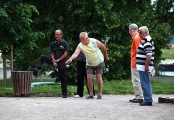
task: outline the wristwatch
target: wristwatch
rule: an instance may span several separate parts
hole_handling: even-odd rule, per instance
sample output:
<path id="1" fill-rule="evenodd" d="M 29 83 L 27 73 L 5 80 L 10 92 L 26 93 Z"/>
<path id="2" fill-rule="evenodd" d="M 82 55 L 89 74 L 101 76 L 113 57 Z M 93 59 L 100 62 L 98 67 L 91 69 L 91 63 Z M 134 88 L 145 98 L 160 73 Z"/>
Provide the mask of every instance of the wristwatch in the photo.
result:
<path id="1" fill-rule="evenodd" d="M 56 61 L 59 62 L 61 60 L 57 59 Z"/>

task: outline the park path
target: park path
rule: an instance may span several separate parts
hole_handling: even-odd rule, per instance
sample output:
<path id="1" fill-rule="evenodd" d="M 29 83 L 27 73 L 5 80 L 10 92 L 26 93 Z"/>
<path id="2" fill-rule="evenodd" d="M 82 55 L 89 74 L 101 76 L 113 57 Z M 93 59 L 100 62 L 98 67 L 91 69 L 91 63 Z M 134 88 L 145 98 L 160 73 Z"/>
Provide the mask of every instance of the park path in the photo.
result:
<path id="1" fill-rule="evenodd" d="M 90 100 L 85 99 L 85 97 L 81 98 L 76 98 L 70 97 L 66 98 L 58 97 L 6 97 L 0 97 L 0 119 L 3 120 L 79 120 L 77 119 L 86 120 L 174 120 L 174 104 L 167 103 L 161 104 L 163 103 L 158 103 L 158 98 L 161 97 L 169 97 L 173 99 L 174 95 L 153 95 L 153 106 L 140 106 L 136 103 L 132 103 L 128 102 L 128 100 L 133 98 L 133 96 L 131 95 L 103 95 L 103 99 L 101 100 L 94 99 Z"/>

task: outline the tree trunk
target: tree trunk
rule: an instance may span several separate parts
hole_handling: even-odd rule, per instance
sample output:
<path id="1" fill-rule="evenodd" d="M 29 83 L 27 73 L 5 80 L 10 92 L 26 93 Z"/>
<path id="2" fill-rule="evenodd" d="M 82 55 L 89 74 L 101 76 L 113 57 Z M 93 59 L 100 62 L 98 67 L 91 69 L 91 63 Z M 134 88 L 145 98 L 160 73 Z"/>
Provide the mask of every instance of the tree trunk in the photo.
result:
<path id="1" fill-rule="evenodd" d="M 11 45 L 11 51 L 10 54 L 11 54 L 11 59 L 10 59 L 11 74 L 13 72 L 13 45 Z M 12 75 L 12 74 L 11 75 Z"/>
<path id="2" fill-rule="evenodd" d="M 4 83 L 4 87 L 7 87 L 7 79 L 6 66 L 6 54 L 3 53 L 2 55 L 3 57 L 3 77 Z"/>

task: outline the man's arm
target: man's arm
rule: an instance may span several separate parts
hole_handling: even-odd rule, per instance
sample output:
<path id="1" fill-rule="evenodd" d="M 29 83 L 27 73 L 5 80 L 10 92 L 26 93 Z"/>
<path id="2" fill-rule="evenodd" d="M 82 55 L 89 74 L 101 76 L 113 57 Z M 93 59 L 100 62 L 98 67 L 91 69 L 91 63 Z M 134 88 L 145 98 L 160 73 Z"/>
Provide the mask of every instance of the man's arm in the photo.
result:
<path id="1" fill-rule="evenodd" d="M 146 55 L 145 70 L 145 72 L 148 72 L 149 70 L 149 66 L 151 59 L 151 55 Z"/>
<path id="2" fill-rule="evenodd" d="M 51 56 L 51 57 L 53 61 L 53 63 L 55 63 L 62 60 L 66 57 L 67 57 L 68 53 L 67 51 L 64 51 L 64 53 L 59 59 L 55 59 L 54 57 L 54 53 L 52 51 Z"/>
<path id="3" fill-rule="evenodd" d="M 79 54 L 81 50 L 79 46 L 78 45 L 75 51 L 71 57 L 65 62 L 68 63 L 72 62 L 73 59 L 77 58 L 77 57 Z"/>
<path id="4" fill-rule="evenodd" d="M 102 50 L 104 57 L 105 61 L 108 61 L 109 59 L 107 54 L 107 50 L 105 45 L 98 40 L 96 40 L 96 41 L 98 48 L 102 49 Z"/>
<path id="5" fill-rule="evenodd" d="M 64 51 L 64 53 L 60 58 L 56 60 L 57 62 L 63 60 L 66 56 L 67 58 L 68 52 L 69 51 Z"/>
<path id="6" fill-rule="evenodd" d="M 52 62 L 55 63 L 56 63 L 56 60 L 54 58 L 54 52 L 51 53 Z"/>

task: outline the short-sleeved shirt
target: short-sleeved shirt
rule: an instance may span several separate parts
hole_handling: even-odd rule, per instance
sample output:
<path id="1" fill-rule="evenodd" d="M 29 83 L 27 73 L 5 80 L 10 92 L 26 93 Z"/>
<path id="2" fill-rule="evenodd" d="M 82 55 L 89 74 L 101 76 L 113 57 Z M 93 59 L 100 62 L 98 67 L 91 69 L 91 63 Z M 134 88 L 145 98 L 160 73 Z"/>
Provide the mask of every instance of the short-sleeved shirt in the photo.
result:
<path id="1" fill-rule="evenodd" d="M 136 60 L 137 70 L 142 71 L 146 70 L 145 69 L 146 60 L 146 56 L 149 55 L 151 56 L 151 58 L 149 66 L 149 72 L 151 72 L 154 67 L 153 68 L 154 62 L 154 58 L 155 50 L 154 43 L 151 37 L 149 35 L 145 37 L 142 41 L 138 48 L 137 54 L 136 56 Z"/>
<path id="2" fill-rule="evenodd" d="M 89 40 L 89 41 L 88 45 L 85 45 L 80 42 L 78 46 L 80 47 L 82 52 L 83 52 L 85 56 L 87 61 L 86 64 L 88 66 L 96 66 L 103 62 L 104 62 L 104 57 L 101 51 L 97 46 L 96 39 L 92 38 L 88 38 Z"/>
<path id="3" fill-rule="evenodd" d="M 51 47 L 50 48 L 51 52 L 55 53 L 54 54 L 54 58 L 56 59 L 59 59 L 64 53 L 66 50 L 68 52 L 69 51 L 69 47 L 68 42 L 62 39 L 60 42 L 55 41 L 51 43 Z M 66 68 L 66 64 L 65 63 L 67 59 L 67 57 L 64 58 L 64 59 L 58 62 L 58 68 L 61 69 Z"/>
<path id="4" fill-rule="evenodd" d="M 141 42 L 141 38 L 139 36 L 138 32 L 133 36 L 132 37 L 132 41 L 131 48 L 131 52 L 130 56 L 131 60 L 131 68 L 136 68 L 136 56 L 138 48 Z"/>

